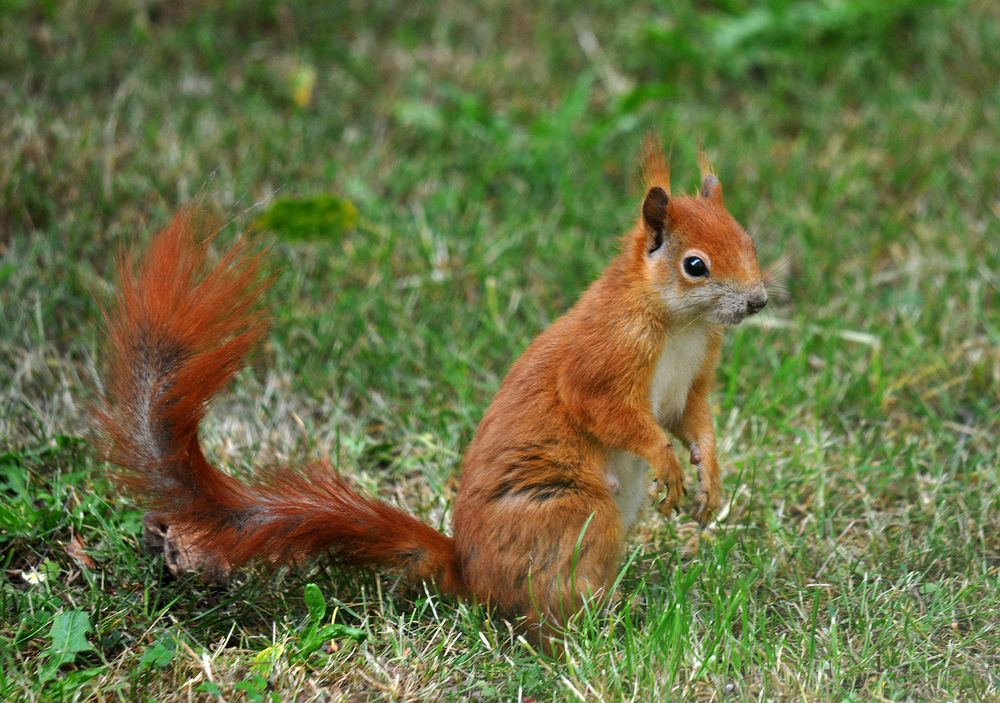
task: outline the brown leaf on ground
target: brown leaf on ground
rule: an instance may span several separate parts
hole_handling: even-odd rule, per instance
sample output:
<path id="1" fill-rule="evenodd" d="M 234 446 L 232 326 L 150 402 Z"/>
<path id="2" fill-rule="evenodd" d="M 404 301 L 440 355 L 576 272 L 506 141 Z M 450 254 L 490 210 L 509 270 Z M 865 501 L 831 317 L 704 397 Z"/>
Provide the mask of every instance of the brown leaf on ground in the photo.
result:
<path id="1" fill-rule="evenodd" d="M 73 534 L 70 540 L 64 546 L 65 552 L 85 568 L 93 570 L 97 565 L 93 558 L 86 553 L 86 545 L 79 534 Z"/>

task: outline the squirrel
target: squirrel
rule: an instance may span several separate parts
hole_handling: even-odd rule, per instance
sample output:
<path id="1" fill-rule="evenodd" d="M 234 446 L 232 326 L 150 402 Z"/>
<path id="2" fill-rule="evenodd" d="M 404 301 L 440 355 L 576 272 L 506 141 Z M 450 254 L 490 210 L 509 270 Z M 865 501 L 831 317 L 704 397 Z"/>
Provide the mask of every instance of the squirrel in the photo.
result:
<path id="1" fill-rule="evenodd" d="M 225 574 L 253 560 L 271 565 L 295 563 L 324 553 L 343 566 L 397 571 L 412 580 L 432 581 L 441 592 L 483 603 L 535 632 L 561 627 L 589 599 L 610 600 L 627 533 L 649 497 L 648 468 L 664 496 L 657 509 L 667 515 L 680 508 L 685 478 L 671 436 L 684 443 L 700 480 L 691 513 L 703 526 L 719 510 L 721 488 L 709 395 L 719 361 L 723 330 L 762 309 L 768 302 L 752 239 L 724 207 L 722 186 L 703 157 L 701 187 L 696 195 L 671 196 L 668 165 L 658 139 L 646 138 L 642 162 L 645 193 L 636 222 L 623 238 L 620 252 L 571 309 L 540 334 L 513 365 L 489 407 L 465 455 L 453 511 L 452 538 L 394 506 L 356 490 L 328 463 L 263 471 L 250 483 L 239 481 L 208 463 L 199 444 L 198 429 L 211 399 L 226 386 L 267 332 L 267 318 L 260 302 L 268 281 L 261 273 L 263 254 L 238 241 L 213 267 L 188 215 L 180 214 L 154 239 L 139 265 L 121 259 L 118 295 L 105 317 L 109 335 L 110 372 L 97 414 L 106 457 L 118 467 L 122 486 L 150 510 L 145 524 L 159 528 L 169 550 L 190 550 L 195 565 Z"/>

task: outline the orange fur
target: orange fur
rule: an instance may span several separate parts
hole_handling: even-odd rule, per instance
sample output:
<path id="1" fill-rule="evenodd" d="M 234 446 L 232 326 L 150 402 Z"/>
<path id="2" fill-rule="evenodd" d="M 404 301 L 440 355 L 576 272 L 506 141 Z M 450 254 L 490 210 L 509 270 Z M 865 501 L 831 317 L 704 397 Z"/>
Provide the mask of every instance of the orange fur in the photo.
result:
<path id="1" fill-rule="evenodd" d="M 395 508 L 355 491 L 329 466 L 271 472 L 248 486 L 209 466 L 198 445 L 197 426 L 211 397 L 227 383 L 265 331 L 260 309 L 259 257 L 238 246 L 210 269 L 183 216 L 157 237 L 138 273 L 123 265 L 118 306 L 110 318 L 112 369 L 105 408 L 100 416 L 112 460 L 125 468 L 125 486 L 217 559 L 236 566 L 256 557 L 268 562 L 297 560 L 325 551 L 346 564 L 400 569 L 418 578 L 433 579 L 447 592 L 472 597 L 541 630 L 564 622 L 589 597 L 607 600 L 650 466 L 666 494 L 661 511 L 675 509 L 684 494 L 684 474 L 669 435 L 681 439 L 700 471 L 694 514 L 704 522 L 719 508 L 721 488 L 708 398 L 718 362 L 723 328 L 758 310 L 766 301 L 752 241 L 725 209 L 716 180 L 696 196 L 669 197 L 669 172 L 658 141 L 651 139 L 644 146 L 643 169 L 648 190 L 635 226 L 625 235 L 621 252 L 572 309 L 539 335 L 512 367 L 486 413 L 465 456 L 451 539 Z M 705 275 L 693 275 L 695 255 L 707 267 Z"/>
<path id="2" fill-rule="evenodd" d="M 644 185 L 648 188 L 656 186 L 662 187 L 669 196 L 670 193 L 670 180 L 669 165 L 665 157 L 661 140 L 654 134 L 649 134 L 643 141 L 641 167 Z"/>
<path id="3" fill-rule="evenodd" d="M 188 539 L 188 545 L 209 556 L 206 566 L 237 567 L 255 558 L 271 563 L 292 562 L 326 552 L 345 565 L 403 568 L 417 577 L 437 581 L 443 589 L 457 594 L 464 591 L 454 566 L 454 541 L 396 508 L 355 491 L 324 463 L 300 469 L 278 469 L 264 472 L 254 484 L 244 484 L 214 468 L 204 457 L 196 432 L 209 402 L 244 364 L 246 355 L 264 336 L 267 322 L 258 305 L 265 283 L 259 274 L 260 258 L 238 243 L 215 267 L 207 267 L 205 248 L 195 240 L 190 216 L 181 214 L 155 238 L 138 271 L 125 259 L 120 266 L 118 303 L 108 318 L 111 359 L 106 396 L 98 418 L 103 431 L 105 453 L 122 469 L 119 475 L 123 486 Z"/>

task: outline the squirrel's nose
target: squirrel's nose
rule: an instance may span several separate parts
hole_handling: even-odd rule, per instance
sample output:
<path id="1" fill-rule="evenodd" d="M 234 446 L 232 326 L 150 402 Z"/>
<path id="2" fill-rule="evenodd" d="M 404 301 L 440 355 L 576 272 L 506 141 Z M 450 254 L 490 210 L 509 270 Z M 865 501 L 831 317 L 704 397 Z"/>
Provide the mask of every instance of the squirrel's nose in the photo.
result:
<path id="1" fill-rule="evenodd" d="M 754 314 L 760 311 L 767 305 L 768 299 L 766 293 L 750 297 L 747 301 L 747 308 L 748 314 Z"/>

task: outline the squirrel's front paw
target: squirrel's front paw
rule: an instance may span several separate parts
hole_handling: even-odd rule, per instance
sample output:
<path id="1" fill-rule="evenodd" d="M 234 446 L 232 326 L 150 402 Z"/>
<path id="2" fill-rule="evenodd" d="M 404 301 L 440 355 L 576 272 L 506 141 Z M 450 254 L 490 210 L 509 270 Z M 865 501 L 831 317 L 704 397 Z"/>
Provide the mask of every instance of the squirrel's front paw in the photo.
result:
<path id="1" fill-rule="evenodd" d="M 668 469 L 657 473 L 657 494 L 666 493 L 665 497 L 657 504 L 657 510 L 665 516 L 669 516 L 674 512 L 679 512 L 681 499 L 686 493 L 683 474 L 678 465 L 675 470 Z"/>
<path id="2" fill-rule="evenodd" d="M 718 512 L 721 504 L 721 492 L 718 487 L 702 487 L 695 496 L 695 504 L 691 514 L 699 524 L 704 527 L 711 521 Z"/>

